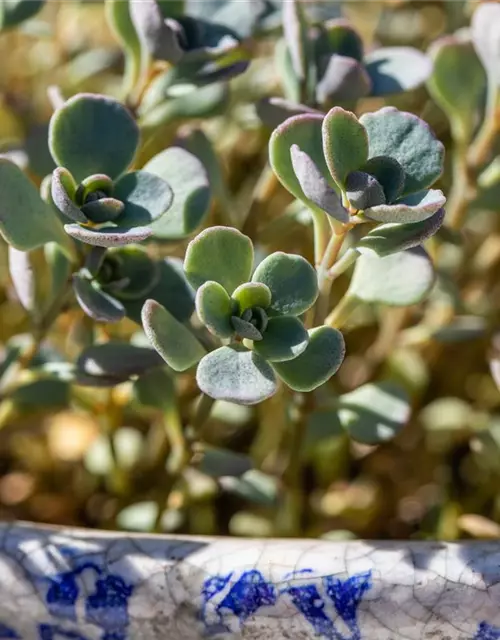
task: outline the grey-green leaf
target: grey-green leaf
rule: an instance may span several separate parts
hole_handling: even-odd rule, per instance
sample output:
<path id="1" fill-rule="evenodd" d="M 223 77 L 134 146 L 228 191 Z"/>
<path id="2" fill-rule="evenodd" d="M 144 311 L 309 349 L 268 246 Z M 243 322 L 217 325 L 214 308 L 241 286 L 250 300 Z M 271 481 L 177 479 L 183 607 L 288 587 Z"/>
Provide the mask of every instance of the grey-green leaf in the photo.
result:
<path id="1" fill-rule="evenodd" d="M 88 218 L 82 212 L 78 206 L 74 203 L 73 198 L 75 194 L 77 186 L 72 176 L 68 170 L 62 167 L 58 167 L 53 172 L 50 183 L 52 200 L 60 212 L 75 222 L 84 223 L 88 223 Z"/>
<path id="2" fill-rule="evenodd" d="M 84 311 L 88 315 L 98 322 L 116 322 L 122 319 L 125 315 L 125 310 L 121 302 L 92 285 L 90 281 L 78 274 L 73 274 L 73 288 L 79 304 Z"/>
<path id="3" fill-rule="evenodd" d="M 215 226 L 204 230 L 190 242 L 186 250 L 184 266 L 187 278 L 193 287 L 197 288 L 207 281 L 215 281 L 222 285 L 230 295 L 240 285 L 248 281 L 252 271 L 254 255 L 252 242 L 249 238 L 237 230 L 229 227 Z"/>
<path id="4" fill-rule="evenodd" d="M 500 19 L 500 4 L 497 2 L 487 2 L 478 6 L 474 12 L 471 23 L 472 38 L 475 49 L 487 73 L 490 82 L 494 85 L 500 86 L 500 35 L 498 27 Z"/>
<path id="5" fill-rule="evenodd" d="M 122 228 L 115 226 L 109 226 L 98 228 L 84 227 L 78 224 L 68 224 L 63 226 L 67 234 L 73 238 L 87 244 L 100 247 L 107 247 L 122 246 L 128 244 L 141 242 L 151 236 L 152 230 L 150 226 L 144 226 L 128 228 Z"/>
<path id="6" fill-rule="evenodd" d="M 272 298 L 270 309 L 280 314 L 296 316 L 300 315 L 309 309 L 315 302 L 318 296 L 318 285 L 316 272 L 307 260 L 301 256 L 279 252 L 275 252 L 266 258 L 259 264 L 252 277 L 252 282 L 260 282 L 264 284 L 270 289 Z"/>
<path id="7" fill-rule="evenodd" d="M 407 423 L 411 414 L 411 408 L 408 395 L 403 387 L 391 382 L 378 382 L 364 385 L 351 392 L 340 396 L 338 403 L 338 411 L 340 422 L 354 440 L 372 445 L 391 440 Z"/>
<path id="8" fill-rule="evenodd" d="M 365 69 L 364 65 L 353 58 L 334 54 L 329 58 L 327 66 L 323 75 L 316 87 L 316 99 L 319 104 L 327 107 L 335 103 L 344 102 L 355 101 L 368 95 L 371 90 L 371 80 Z"/>
<path id="9" fill-rule="evenodd" d="M 125 380 L 133 376 L 140 375 L 164 364 L 163 360 L 157 352 L 153 349 L 116 341 L 112 341 L 104 343 L 95 344 L 84 350 L 77 359 L 77 368 L 86 375 L 112 377 Z"/>
<path id="10" fill-rule="evenodd" d="M 426 251 L 421 246 L 381 257 L 371 253 L 360 256 L 357 260 L 348 293 L 367 303 L 376 303 L 391 306 L 406 306 L 418 303 L 428 295 L 435 281 L 435 275 L 432 263 Z"/>
<path id="11" fill-rule="evenodd" d="M 389 156 L 398 161 L 405 173 L 405 183 L 403 194 L 411 194 L 425 189 L 433 184 L 442 174 L 444 159 L 444 146 L 435 136 L 428 124 L 417 116 L 407 112 L 400 111 L 392 107 L 385 107 L 375 112 L 363 114 L 360 119 L 368 134 L 370 159 L 376 156 Z"/>
<path id="12" fill-rule="evenodd" d="M 206 355 L 199 363 L 196 376 L 198 385 L 206 395 L 217 400 L 223 400 L 244 405 L 254 405 L 272 396 L 276 392 L 277 386 L 276 378 L 272 368 L 261 356 L 238 345 L 231 345 L 222 347 Z"/>
<path id="13" fill-rule="evenodd" d="M 383 47 L 366 54 L 364 62 L 372 84 L 371 96 L 386 96 L 412 90 L 422 85 L 429 77 L 432 71 L 432 61 L 427 55 L 412 47 Z"/>
<path id="14" fill-rule="evenodd" d="M 362 210 L 379 205 L 385 205 L 386 200 L 383 188 L 376 178 L 368 173 L 361 171 L 354 171 L 347 175 L 345 186 L 346 194 L 351 205 L 358 210 Z"/>
<path id="15" fill-rule="evenodd" d="M 233 308 L 232 302 L 230 296 L 221 284 L 213 281 L 207 281 L 198 290 L 196 294 L 196 307 L 198 315 L 203 323 L 209 330 L 213 334 L 223 339 L 229 338 L 235 333 L 230 321 Z"/>
<path id="16" fill-rule="evenodd" d="M 135 171 L 124 175 L 115 183 L 114 197 L 124 203 L 125 207 L 123 214 L 117 218 L 116 223 L 121 228 L 129 227 L 145 226 L 162 217 L 169 209 L 173 201 L 173 193 L 171 187 L 163 178 L 146 171 Z"/>
<path id="17" fill-rule="evenodd" d="M 142 321 L 145 333 L 153 346 L 172 369 L 176 371 L 185 371 L 198 362 L 205 355 L 205 350 L 188 328 L 177 320 L 169 311 L 153 300 L 149 299 L 145 303 L 142 310 Z"/>
<path id="18" fill-rule="evenodd" d="M 132 21 L 137 31 L 142 45 L 155 59 L 167 61 L 174 64 L 178 63 L 182 57 L 184 52 L 180 44 L 181 36 L 180 32 L 181 28 L 177 22 L 172 20 L 166 20 L 161 11 L 159 3 L 155 0 L 140 0 L 140 2 L 130 2 L 130 13 Z"/>
<path id="19" fill-rule="evenodd" d="M 209 212 L 211 201 L 211 192 L 207 172 L 202 162 L 193 154 L 184 148 L 175 146 L 167 149 L 156 156 L 145 165 L 144 170 L 161 178 L 170 185 L 174 195 L 173 205 L 169 208 L 169 213 L 153 224 L 154 238 L 168 240 L 184 238 L 192 233 L 203 221 Z"/>
<path id="20" fill-rule="evenodd" d="M 270 318 L 265 331 L 260 341 L 254 343 L 253 350 L 270 362 L 282 362 L 294 359 L 306 350 L 309 340 L 309 336 L 303 324 L 298 318 L 290 316 L 280 316 Z"/>
<path id="21" fill-rule="evenodd" d="M 132 162 L 139 143 L 139 130 L 132 116 L 126 108 L 116 100 L 102 95 L 81 93 L 71 98 L 55 111 L 50 121 L 49 134 L 49 145 L 52 156 L 57 164 L 69 170 L 78 184 L 89 175 L 103 174 L 116 179 Z"/>
<path id="22" fill-rule="evenodd" d="M 412 223 L 423 221 L 435 214 L 440 209 L 444 206 L 446 199 L 441 190 L 432 190 L 418 192 L 405 197 L 394 204 L 382 204 L 368 208 L 364 212 L 365 216 L 373 220 L 380 222 L 389 222 Z"/>
<path id="23" fill-rule="evenodd" d="M 274 363 L 273 366 L 280 378 L 293 390 L 303 392 L 310 392 L 326 382 L 338 371 L 344 359 L 345 353 L 345 344 L 343 336 L 339 330 L 326 326 L 322 326 L 309 330 L 309 344 L 303 353 L 292 360 L 286 362 Z"/>

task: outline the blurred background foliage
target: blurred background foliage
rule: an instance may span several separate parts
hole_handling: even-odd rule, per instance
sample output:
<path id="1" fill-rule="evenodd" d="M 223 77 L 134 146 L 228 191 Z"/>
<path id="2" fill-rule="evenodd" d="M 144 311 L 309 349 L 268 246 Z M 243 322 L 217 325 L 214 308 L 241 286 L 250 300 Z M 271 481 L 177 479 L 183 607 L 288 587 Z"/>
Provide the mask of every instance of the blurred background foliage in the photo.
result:
<path id="1" fill-rule="evenodd" d="M 144 378 L 110 389 L 70 387 L 54 380 L 32 379 L 27 371 L 22 385 L 5 399 L 5 378 L 0 393 L 0 518 L 92 527 L 193 534 L 323 537 L 333 539 L 361 538 L 442 539 L 500 537 L 500 394 L 495 382 L 495 335 L 500 328 L 500 179 L 497 174 L 469 205 L 459 229 L 446 224 L 429 246 L 439 277 L 427 301 L 407 309 L 361 307 L 343 330 L 347 345 L 347 358 L 330 388 L 345 394 L 368 382 L 389 381 L 400 383 L 411 399 L 411 411 L 389 406 L 386 423 L 399 414 L 402 428 L 394 439 L 376 446 L 352 441 L 327 411 L 302 419 L 284 413 L 279 395 L 254 408 L 217 402 L 199 437 L 179 434 L 189 421 L 198 392 L 192 378 L 155 371 L 161 382 Z M 0 151 L 22 165 L 37 185 L 54 168 L 46 144 L 47 123 L 52 111 L 46 88 L 56 85 L 66 97 L 84 91 L 122 97 L 123 54 L 108 25 L 103 2 L 50 0 L 39 13 L 16 28 L 0 31 Z M 178 139 L 190 140 L 201 129 L 215 146 L 220 167 L 211 164 L 217 192 L 207 224 L 227 224 L 228 215 L 243 223 L 242 229 L 270 249 L 298 253 L 312 259 L 312 229 L 296 207 L 287 208 L 292 198 L 277 184 L 264 181 L 269 131 L 259 120 L 254 106 L 261 97 L 282 94 L 281 81 L 274 62 L 274 49 L 281 25 L 271 15 L 265 32 L 244 42 L 253 57 L 248 71 L 231 81 L 228 97 L 212 117 L 184 119 L 180 110 L 145 147 L 143 162 Z M 437 38 L 468 25 L 475 2 L 428 0 L 318 2 L 313 10 L 347 18 L 361 33 L 367 50 L 386 45 L 411 45 L 425 52 Z M 96 328 L 79 308 L 70 308 L 58 318 L 37 357 L 37 361 L 52 360 L 62 351 L 75 357 L 93 338 L 130 338 L 138 328 L 128 321 Z M 14 352 L 29 343 L 29 319 L 17 299 L 9 278 L 7 248 L 3 241 L 0 245 L 0 335 L 5 371 Z M 414 112 L 427 121 L 450 151 L 452 139 L 447 118 L 425 87 L 389 99 L 371 98 L 360 102 L 360 113 L 388 104 Z M 157 254 L 182 256 L 187 241 L 149 249 Z M 453 173 L 448 167 L 439 186 L 448 195 L 453 186 Z M 349 280 L 339 277 L 332 295 L 339 300 Z M 190 462 L 177 473 L 179 463 L 187 454 Z M 296 432 L 290 424 L 300 424 L 300 442 Z"/>

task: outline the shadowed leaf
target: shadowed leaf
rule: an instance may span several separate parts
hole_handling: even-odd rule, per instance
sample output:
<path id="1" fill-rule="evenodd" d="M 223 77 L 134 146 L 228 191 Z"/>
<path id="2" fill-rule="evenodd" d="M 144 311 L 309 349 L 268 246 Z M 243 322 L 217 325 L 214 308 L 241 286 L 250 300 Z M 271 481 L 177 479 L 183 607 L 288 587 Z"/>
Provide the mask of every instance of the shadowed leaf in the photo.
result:
<path id="1" fill-rule="evenodd" d="M 386 199 L 383 188 L 375 177 L 367 173 L 360 171 L 352 171 L 346 178 L 345 186 L 346 194 L 351 205 L 357 209 L 366 209 L 373 206 L 385 204 Z"/>
<path id="2" fill-rule="evenodd" d="M 73 200 L 76 190 L 76 184 L 71 174 L 65 168 L 59 167 L 54 170 L 51 179 L 51 195 L 54 203 L 60 212 L 75 222 L 83 223 L 87 223 L 88 219 L 74 202 Z"/>
<path id="3" fill-rule="evenodd" d="M 79 304 L 86 314 L 98 322 L 116 322 L 122 319 L 125 315 L 125 310 L 121 302 L 93 286 L 90 281 L 77 274 L 73 274 L 73 288 Z"/>
<path id="4" fill-rule="evenodd" d="M 500 19 L 500 4 L 497 2 L 489 2 L 478 5 L 473 14 L 471 24 L 472 40 L 477 53 L 486 71 L 491 83 L 495 85 L 500 85 L 500 33 L 498 27 Z"/>
<path id="5" fill-rule="evenodd" d="M 218 336 L 223 339 L 229 338 L 235 333 L 230 321 L 233 305 L 228 293 L 220 283 L 209 281 L 203 284 L 198 290 L 196 296 L 196 307 L 198 315 L 203 323 L 209 330 L 213 334 Z"/>
<path id="6" fill-rule="evenodd" d="M 137 376 L 163 364 L 163 360 L 154 349 L 137 346 L 126 343 L 114 342 L 91 345 L 81 353 L 77 361 L 77 366 L 85 375 L 110 377 L 125 380 L 133 376 Z"/>
<path id="7" fill-rule="evenodd" d="M 146 171 L 134 171 L 126 174 L 116 182 L 114 192 L 115 198 L 123 202 L 125 207 L 123 214 L 117 218 L 116 223 L 121 227 L 145 226 L 162 217 L 164 213 L 168 211 L 173 201 L 173 192 L 168 183 L 160 177 Z"/>
<path id="8" fill-rule="evenodd" d="M 432 71 L 432 61 L 427 55 L 412 47 L 383 47 L 367 54 L 364 59 L 367 73 L 371 79 L 372 87 L 371 96 L 383 96 L 412 90 L 422 85 L 429 77 Z"/>
<path id="9" fill-rule="evenodd" d="M 238 303 L 240 313 L 243 313 L 247 309 L 254 307 L 259 307 L 266 309 L 271 304 L 272 296 L 270 289 L 265 284 L 253 282 L 249 282 L 241 285 L 233 292 L 232 297 Z"/>
<path id="10" fill-rule="evenodd" d="M 371 82 L 363 64 L 352 58 L 334 54 L 329 59 L 325 71 L 316 87 L 316 98 L 318 103 L 322 105 L 330 105 L 337 102 L 355 101 L 368 95 L 371 89 Z"/>
<path id="11" fill-rule="evenodd" d="M 130 13 L 131 19 L 137 31 L 140 40 L 143 46 L 155 59 L 167 61 L 176 64 L 182 57 L 184 52 L 180 44 L 181 37 L 181 27 L 177 22 L 172 20 L 166 21 L 162 13 L 159 3 L 155 0 L 142 0 L 139 2 L 130 2 Z"/>
<path id="12" fill-rule="evenodd" d="M 309 339 L 308 334 L 301 321 L 296 317 L 278 317 L 270 318 L 265 331 L 260 341 L 254 343 L 253 347 L 254 351 L 270 362 L 282 362 L 291 360 L 303 353 L 307 346 Z"/>

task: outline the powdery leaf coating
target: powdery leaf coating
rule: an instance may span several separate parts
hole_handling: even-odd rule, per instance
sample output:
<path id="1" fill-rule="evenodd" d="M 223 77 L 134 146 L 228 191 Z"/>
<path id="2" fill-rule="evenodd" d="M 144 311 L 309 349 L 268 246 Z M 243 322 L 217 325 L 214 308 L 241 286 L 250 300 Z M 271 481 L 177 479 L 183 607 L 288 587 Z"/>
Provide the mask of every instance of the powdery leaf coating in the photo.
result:
<path id="1" fill-rule="evenodd" d="M 41 198 L 35 186 L 17 165 L 5 159 L 0 159 L 0 233 L 9 244 L 22 251 L 27 251 L 52 241 L 63 243 L 66 239 L 60 222 L 54 212 Z"/>
<path id="2" fill-rule="evenodd" d="M 365 216 L 373 220 L 381 222 L 390 222 L 413 223 L 422 221 L 434 215 L 438 210 L 444 206 L 446 199 L 441 190 L 430 190 L 412 194 L 406 197 L 394 204 L 388 205 L 383 204 L 369 208 L 364 211 Z"/>
<path id="3" fill-rule="evenodd" d="M 183 56 L 184 52 L 179 41 L 179 30 L 175 28 L 175 21 L 166 21 L 156 0 L 140 0 L 140 2 L 130 2 L 130 16 L 138 35 L 142 45 L 155 59 L 168 61 L 174 64 L 178 63 Z"/>
<path id="4" fill-rule="evenodd" d="M 50 183 L 52 200 L 60 212 L 75 222 L 83 223 L 87 223 L 88 219 L 77 205 L 73 201 L 77 186 L 70 172 L 66 169 L 62 167 L 58 167 L 53 172 Z"/>
<path id="5" fill-rule="evenodd" d="M 206 355 L 198 365 L 196 377 L 200 390 L 210 397 L 216 399 L 243 405 L 253 405 L 263 401 L 276 393 L 277 383 L 273 369 L 261 356 L 238 345 L 231 345 L 222 347 Z"/>
<path id="6" fill-rule="evenodd" d="M 370 94 L 372 84 L 363 64 L 353 58 L 343 56 L 334 54 L 329 59 L 328 64 L 321 78 L 316 87 L 316 99 L 318 103 L 322 105 L 346 101 L 357 100 Z"/>
<path id="7" fill-rule="evenodd" d="M 492 83 L 500 85 L 500 32 L 498 26 L 500 22 L 500 4 L 497 2 L 488 2 L 478 6 L 474 12 L 471 23 L 472 38 L 475 49 Z"/>
<path id="8" fill-rule="evenodd" d="M 326 114 L 323 123 L 323 149 L 327 164 L 331 174 L 339 187 L 343 188 L 348 174 L 360 168 L 368 159 L 368 142 L 367 133 L 354 114 L 339 107 L 335 107 Z"/>
<path id="9" fill-rule="evenodd" d="M 186 326 L 181 323 L 166 309 L 152 299 L 147 299 L 142 309 L 142 324 L 147 337 L 153 346 L 172 369 L 179 372 L 187 370 L 199 361 L 206 353 L 204 348 Z"/>
<path id="10" fill-rule="evenodd" d="M 113 260 L 117 266 L 117 270 L 120 280 L 126 280 L 127 284 L 116 292 L 116 296 L 123 300 L 131 299 L 132 300 L 138 299 L 150 292 L 159 282 L 160 278 L 160 263 L 150 258 L 146 250 L 139 246 L 132 245 L 128 245 L 123 247 L 117 247 L 106 250 L 105 257 Z M 95 251 L 101 248 L 94 248 Z"/>
<path id="11" fill-rule="evenodd" d="M 384 96 L 412 90 L 424 84 L 432 72 L 432 61 L 426 54 L 412 47 L 399 46 L 401 47 L 384 47 L 371 52 L 366 55 L 364 60 L 368 75 L 371 79 L 372 85 L 371 96 Z"/>
<path id="12" fill-rule="evenodd" d="M 369 142 L 369 154 L 371 158 L 377 156 L 389 156 L 398 161 L 405 173 L 405 183 L 403 195 L 418 192 L 432 185 L 442 174 L 444 159 L 444 146 L 436 137 L 428 125 L 416 115 L 398 110 L 392 107 L 385 107 L 375 112 L 362 114 L 360 121 L 367 131 Z"/>
<path id="13" fill-rule="evenodd" d="M 308 334 L 301 321 L 297 318 L 290 316 L 276 317 L 270 318 L 261 340 L 253 344 L 253 350 L 270 362 L 281 362 L 291 360 L 303 353 L 307 347 L 309 340 Z"/>
<path id="14" fill-rule="evenodd" d="M 238 304 L 240 313 L 252 307 L 259 307 L 266 309 L 271 304 L 272 296 L 270 289 L 266 285 L 261 283 L 250 282 L 241 285 L 233 292 L 232 297 Z"/>
<path id="15" fill-rule="evenodd" d="M 99 224 L 116 220 L 123 213 L 125 206 L 123 202 L 114 198 L 101 198 L 101 199 L 88 203 L 82 206 L 81 211 L 88 220 L 94 223 Z"/>
<path id="16" fill-rule="evenodd" d="M 93 286 L 91 282 L 78 274 L 73 274 L 73 288 L 78 302 L 80 306 L 88 316 L 99 322 L 117 322 L 125 316 L 125 309 L 122 303 L 106 293 Z"/>
<path id="17" fill-rule="evenodd" d="M 269 308 L 278 313 L 285 315 L 297 316 L 308 310 L 315 302 L 318 296 L 318 287 L 316 271 L 303 256 L 288 254 L 281 252 L 275 252 L 263 260 L 258 266 L 253 274 L 252 281 L 265 284 L 271 291 L 272 301 Z"/>
<path id="18" fill-rule="evenodd" d="M 171 207 L 173 200 L 173 192 L 168 183 L 160 177 L 146 171 L 136 171 L 125 174 L 115 184 L 114 197 L 124 203 L 125 207 L 123 214 L 117 218 L 117 224 L 121 227 L 128 227 L 148 225 L 162 216 Z"/>
<path id="19" fill-rule="evenodd" d="M 133 376 L 141 375 L 151 369 L 164 365 L 163 358 L 153 349 L 120 342 L 109 341 L 105 343 L 92 345 L 82 351 L 76 363 L 78 368 L 87 375 L 96 376 L 112 377 L 125 380 Z"/>
<path id="20" fill-rule="evenodd" d="M 330 183 L 329 173 L 322 150 L 322 124 L 324 116 L 320 114 L 304 114 L 289 118 L 272 133 L 269 143 L 269 158 L 272 169 L 280 181 L 290 193 L 303 202 L 312 209 L 316 211 L 323 211 L 309 199 L 304 192 L 294 170 L 291 154 L 291 148 L 295 145 L 312 160 L 322 176 Z M 333 187 L 335 183 L 331 181 L 330 186 Z"/>
<path id="21" fill-rule="evenodd" d="M 309 155 L 301 150 L 297 145 L 292 145 L 290 150 L 293 169 L 305 196 L 318 207 L 340 222 L 345 223 L 349 221 L 349 213 L 343 206 L 337 193 L 328 183 L 317 166 Z"/>
<path id="22" fill-rule="evenodd" d="M 231 316 L 231 323 L 237 335 L 241 338 L 252 341 L 262 341 L 262 334 L 260 330 L 252 323 L 241 318 L 237 316 Z"/>
<path id="23" fill-rule="evenodd" d="M 310 392 L 326 382 L 338 371 L 344 359 L 345 353 L 345 344 L 343 336 L 339 330 L 326 326 L 310 329 L 308 346 L 302 354 L 290 361 L 272 364 L 279 376 L 291 389 L 301 392 Z"/>
<path id="24" fill-rule="evenodd" d="M 174 195 L 173 204 L 169 209 L 169 213 L 153 224 L 154 239 L 176 239 L 183 238 L 191 234 L 203 221 L 210 210 L 211 198 L 211 191 L 208 175 L 204 165 L 194 154 L 183 148 L 174 146 L 167 149 L 157 155 L 145 165 L 144 170 L 161 178 L 170 185 Z"/>
<path id="25" fill-rule="evenodd" d="M 385 204 L 386 200 L 385 194 L 383 188 L 376 178 L 368 173 L 360 171 L 353 171 L 347 176 L 345 186 L 347 196 L 351 205 L 357 209 L 366 209 L 373 206 Z"/>
<path id="26" fill-rule="evenodd" d="M 379 225 L 363 237 L 356 245 L 356 250 L 361 253 L 369 253 L 373 252 L 380 256 L 383 256 L 415 247 L 419 245 L 436 233 L 442 225 L 445 217 L 445 211 L 443 207 L 430 217 L 425 220 L 420 222 L 403 224 L 397 223 L 391 223 Z"/>
<path id="27" fill-rule="evenodd" d="M 373 175 L 382 186 L 384 190 L 385 198 L 388 203 L 392 203 L 399 197 L 403 190 L 405 181 L 405 174 L 403 169 L 399 163 L 393 158 L 385 156 L 376 156 L 368 160 L 360 169 L 360 170 Z"/>
<path id="28" fill-rule="evenodd" d="M 421 247 L 414 248 L 381 257 L 373 253 L 361 255 L 357 260 L 348 293 L 367 303 L 383 304 L 390 306 L 406 306 L 418 303 L 428 295 L 435 281 L 435 274 L 432 263 L 426 251 Z"/>
<path id="29" fill-rule="evenodd" d="M 230 295 L 240 285 L 248 281 L 252 272 L 254 255 L 252 242 L 249 238 L 234 228 L 218 226 L 214 226 L 203 231 L 189 243 L 186 251 L 184 266 L 187 278 L 193 287 L 197 288 L 208 281 L 215 281 L 222 285 Z"/>
<path id="30" fill-rule="evenodd" d="M 71 98 L 55 111 L 51 119 L 49 129 L 49 148 L 55 162 L 70 171 L 77 183 L 94 174 L 104 174 L 114 179 L 124 172 L 132 162 L 139 143 L 139 129 L 129 111 L 116 100 L 102 95 L 81 93 Z"/>
<path id="31" fill-rule="evenodd" d="M 142 241 L 151 236 L 152 232 L 151 227 L 134 227 L 127 229 L 114 226 L 104 227 L 98 229 L 96 228 L 84 227 L 78 224 L 69 224 L 64 226 L 66 233 L 75 239 L 90 245 L 105 247 L 121 246 Z"/>
<path id="32" fill-rule="evenodd" d="M 411 413 L 411 406 L 409 397 L 404 388 L 391 382 L 368 383 L 342 396 L 338 399 L 338 415 L 343 428 L 347 430 L 350 436 L 356 441 L 372 445 L 393 439 L 409 420 Z"/>
<path id="33" fill-rule="evenodd" d="M 213 281 L 207 281 L 198 290 L 196 294 L 196 308 L 199 318 L 211 333 L 223 339 L 229 338 L 234 334 L 234 330 L 230 322 L 232 311 L 232 302 L 230 296 L 221 284 Z"/>

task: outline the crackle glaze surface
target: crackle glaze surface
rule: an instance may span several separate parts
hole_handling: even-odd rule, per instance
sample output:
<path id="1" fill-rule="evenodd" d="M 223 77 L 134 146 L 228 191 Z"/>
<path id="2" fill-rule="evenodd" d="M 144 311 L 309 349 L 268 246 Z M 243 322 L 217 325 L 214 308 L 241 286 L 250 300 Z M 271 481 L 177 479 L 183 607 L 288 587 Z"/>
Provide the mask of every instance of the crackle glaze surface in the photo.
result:
<path id="1" fill-rule="evenodd" d="M 468 544 L 351 542 L 339 543 L 314 540 L 275 540 L 221 539 L 108 534 L 79 530 L 57 530 L 20 524 L 0 526 L 0 639 L 21 640 L 232 640 L 256 638 L 265 640 L 500 640 L 500 543 L 472 543 Z"/>

